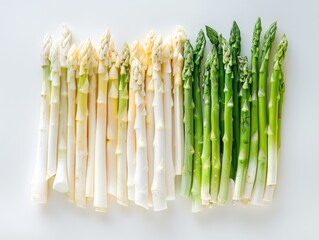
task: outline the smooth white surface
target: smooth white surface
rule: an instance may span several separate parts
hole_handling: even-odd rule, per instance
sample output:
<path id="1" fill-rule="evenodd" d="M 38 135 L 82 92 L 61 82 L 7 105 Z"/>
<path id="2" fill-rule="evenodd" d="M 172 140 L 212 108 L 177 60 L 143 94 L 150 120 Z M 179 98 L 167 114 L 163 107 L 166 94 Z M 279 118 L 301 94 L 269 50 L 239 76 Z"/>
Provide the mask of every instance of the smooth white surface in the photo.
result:
<path id="1" fill-rule="evenodd" d="M 319 116 L 318 104 L 319 100 L 318 57 L 318 10 L 319 4 L 316 0 L 290 1 L 258 1 L 246 0 L 229 2 L 221 0 L 193 1 L 115 1 L 111 2 L 91 0 L 87 1 L 29 1 L 1 0 L 0 27 L 1 31 L 0 44 L 1 87 L 0 100 L 1 117 L 0 122 L 0 239 L 190 239 L 319 239 L 319 193 L 318 182 L 319 156 L 318 152 Z M 143 40 L 151 29 L 166 36 L 174 31 L 176 23 L 183 26 L 193 42 L 197 33 L 206 23 L 228 37 L 232 21 L 236 19 L 242 31 L 243 53 L 250 54 L 251 35 L 257 16 L 261 16 L 264 29 L 274 20 L 278 20 L 277 44 L 281 35 L 286 32 L 289 42 L 289 49 L 285 63 L 286 89 L 282 135 L 282 149 L 279 173 L 279 185 L 272 205 L 267 207 L 218 207 L 192 215 L 190 200 L 179 198 L 173 202 L 169 202 L 169 210 L 162 212 L 147 212 L 139 207 L 123 208 L 115 203 L 114 198 L 110 197 L 108 213 L 96 213 L 90 208 L 86 210 L 80 209 L 68 203 L 64 196 L 57 193 L 50 194 L 49 204 L 45 206 L 34 205 L 30 200 L 30 182 L 35 161 L 40 105 L 40 45 L 45 32 L 50 31 L 54 37 L 59 37 L 62 23 L 67 23 L 73 32 L 77 42 L 87 37 L 92 37 L 96 42 L 108 26 L 119 48 L 125 39 L 130 43 L 135 39 Z"/>

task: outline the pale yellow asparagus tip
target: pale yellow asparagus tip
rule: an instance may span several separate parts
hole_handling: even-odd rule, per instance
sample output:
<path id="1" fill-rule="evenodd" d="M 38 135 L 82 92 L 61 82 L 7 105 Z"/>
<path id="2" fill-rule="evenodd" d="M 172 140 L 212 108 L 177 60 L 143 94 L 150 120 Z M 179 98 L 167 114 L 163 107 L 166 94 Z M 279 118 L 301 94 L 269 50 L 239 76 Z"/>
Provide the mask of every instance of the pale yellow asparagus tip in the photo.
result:
<path id="1" fill-rule="evenodd" d="M 46 66 L 50 65 L 50 60 L 49 60 L 51 45 L 52 47 L 52 38 L 50 34 L 51 33 L 47 33 L 44 38 L 42 42 L 42 55 L 41 53 L 42 66 Z"/>
<path id="2" fill-rule="evenodd" d="M 138 59 L 139 55 L 140 47 L 139 48 L 140 42 L 138 41 L 134 41 L 131 46 L 130 51 L 130 63 L 132 63 L 133 59 L 136 58 Z"/>
<path id="3" fill-rule="evenodd" d="M 162 37 L 161 35 L 157 35 L 153 45 L 152 54 L 153 68 L 157 68 L 154 70 L 160 70 L 162 61 Z"/>
<path id="4" fill-rule="evenodd" d="M 68 27 L 66 25 L 62 25 L 62 29 L 61 46 L 61 50 L 60 61 L 61 67 L 67 67 L 67 59 L 68 53 L 72 43 L 72 34 Z"/>
<path id="5" fill-rule="evenodd" d="M 152 29 L 148 34 L 146 38 L 145 45 L 145 50 L 146 54 L 149 54 L 147 55 L 151 54 L 154 43 L 156 36 L 155 32 Z"/>

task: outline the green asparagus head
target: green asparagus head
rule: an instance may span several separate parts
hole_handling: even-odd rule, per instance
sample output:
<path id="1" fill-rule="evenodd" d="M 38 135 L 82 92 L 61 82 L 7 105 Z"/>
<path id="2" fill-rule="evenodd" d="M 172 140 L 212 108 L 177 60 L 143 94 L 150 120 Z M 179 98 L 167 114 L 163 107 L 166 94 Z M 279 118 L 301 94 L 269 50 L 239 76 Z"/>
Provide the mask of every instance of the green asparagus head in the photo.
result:
<path id="1" fill-rule="evenodd" d="M 260 17 L 258 17 L 254 27 L 253 37 L 252 46 L 252 50 L 254 49 L 258 49 L 260 44 L 260 37 L 262 29 L 261 21 Z"/>
<path id="2" fill-rule="evenodd" d="M 203 33 L 202 29 L 201 29 L 198 34 L 196 41 L 195 47 L 193 52 L 194 54 L 194 62 L 196 65 L 200 65 L 201 61 L 203 57 L 205 47 L 206 43 L 204 31 Z"/>
<path id="3" fill-rule="evenodd" d="M 222 37 L 220 38 L 223 52 L 223 61 L 225 68 L 225 70 L 231 71 L 232 70 L 228 69 L 228 67 L 232 66 L 232 57 L 230 49 L 230 45 L 229 44 L 225 38 Z"/>
<path id="4" fill-rule="evenodd" d="M 207 56 L 206 59 L 204 67 L 204 71 L 203 80 L 204 92 L 205 90 L 205 86 L 208 86 L 209 85 L 209 81 L 210 71 L 214 58 L 212 50 Z"/>
<path id="5" fill-rule="evenodd" d="M 206 29 L 206 34 L 209 39 L 210 40 L 212 44 L 217 46 L 219 42 L 219 37 L 217 32 L 212 28 L 206 25 L 205 27 Z"/>
<path id="6" fill-rule="evenodd" d="M 218 38 L 219 44 L 218 43 L 218 48 L 217 51 L 218 49 L 218 54 L 222 55 L 223 53 L 222 41 L 223 37 L 221 33 Z"/>
<path id="7" fill-rule="evenodd" d="M 267 31 L 264 36 L 264 43 L 262 49 L 262 55 L 263 59 L 266 55 L 269 55 L 269 52 L 272 44 L 275 38 L 276 33 L 277 29 L 277 23 L 275 22 L 271 24 L 271 25 Z"/>
<path id="8" fill-rule="evenodd" d="M 287 49 L 288 47 L 288 42 L 286 36 L 284 35 L 281 40 L 277 48 L 277 54 L 276 52 L 274 63 L 275 61 L 274 69 L 276 70 L 280 70 L 283 62 L 285 58 Z"/>
<path id="9" fill-rule="evenodd" d="M 231 27 L 230 38 L 229 42 L 231 49 L 231 51 L 233 55 L 238 56 L 240 55 L 241 45 L 241 41 L 240 30 L 235 20 L 233 23 L 232 29 Z M 237 59 L 233 59 L 234 62 Z"/>
<path id="10" fill-rule="evenodd" d="M 250 75 L 250 72 L 248 64 L 248 59 L 245 55 L 245 57 L 241 56 L 238 56 L 239 67 L 240 73 L 240 82 L 244 83 L 243 84 L 242 88 L 247 89 L 248 87 Z"/>
<path id="11" fill-rule="evenodd" d="M 191 44 L 189 40 L 186 40 L 184 46 L 184 64 L 182 73 L 182 77 L 184 81 L 188 81 L 187 80 L 192 78 L 192 73 L 194 68 L 193 57 L 193 49 Z"/>

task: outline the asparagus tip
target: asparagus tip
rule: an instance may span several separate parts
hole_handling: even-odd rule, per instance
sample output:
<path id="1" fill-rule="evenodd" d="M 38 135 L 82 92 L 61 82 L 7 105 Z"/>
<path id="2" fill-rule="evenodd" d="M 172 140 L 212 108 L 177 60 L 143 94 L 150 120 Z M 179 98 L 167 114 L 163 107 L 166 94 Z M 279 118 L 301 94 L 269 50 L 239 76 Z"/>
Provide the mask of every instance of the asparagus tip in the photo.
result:
<path id="1" fill-rule="evenodd" d="M 212 28 L 206 25 L 205 24 L 206 34 L 210 41 L 213 45 L 217 45 L 219 42 L 219 37 L 217 32 Z"/>
<path id="2" fill-rule="evenodd" d="M 42 61 L 42 65 L 45 66 L 50 64 L 49 58 L 50 54 L 50 50 L 52 46 L 52 38 L 50 34 L 51 33 L 46 33 L 46 34 L 43 39 L 42 44 L 42 51 L 41 55 Z"/>
<path id="3" fill-rule="evenodd" d="M 200 64 L 201 60 L 203 56 L 206 43 L 205 35 L 202 29 L 200 29 L 199 33 L 198 33 L 195 45 L 194 52 L 194 60 L 195 64 Z"/>

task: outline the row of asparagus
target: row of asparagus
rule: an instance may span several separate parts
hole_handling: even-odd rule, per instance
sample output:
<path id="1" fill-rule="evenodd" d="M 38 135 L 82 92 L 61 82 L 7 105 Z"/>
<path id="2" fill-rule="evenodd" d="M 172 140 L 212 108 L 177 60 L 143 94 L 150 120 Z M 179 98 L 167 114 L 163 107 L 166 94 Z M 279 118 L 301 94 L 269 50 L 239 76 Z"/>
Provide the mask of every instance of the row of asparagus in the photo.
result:
<path id="1" fill-rule="evenodd" d="M 42 68 L 41 111 L 37 157 L 32 186 L 32 200 L 39 203 L 47 203 L 49 185 L 60 193 L 66 193 L 68 200 L 80 207 L 86 207 L 89 198 L 97 211 L 106 211 L 108 194 L 115 196 L 119 204 L 127 206 L 131 200 L 137 205 L 159 211 L 167 208 L 167 200 L 175 199 L 175 176 L 180 175 L 180 195 L 192 198 L 192 208 L 194 212 L 215 204 L 225 204 L 228 198 L 230 179 L 234 180 L 233 200 L 237 202 L 259 204 L 270 201 L 276 184 L 280 137 L 281 118 L 284 88 L 282 65 L 287 47 L 287 41 L 284 35 L 278 46 L 272 74 L 269 103 L 267 108 L 267 86 L 269 57 L 277 26 L 273 23 L 266 33 L 260 57 L 259 49 L 261 30 L 261 23 L 259 18 L 254 28 L 251 63 L 250 67 L 247 58 L 240 56 L 240 30 L 234 21 L 229 41 L 206 25 L 206 34 L 212 44 L 212 49 L 207 55 L 201 77 L 201 66 L 206 43 L 204 31 L 199 32 L 194 49 L 181 26 L 163 42 L 162 37 L 151 31 L 144 42 L 135 41 L 130 47 L 125 42 L 119 55 L 109 31 L 104 32 L 98 47 L 94 47 L 90 38 L 77 46 L 73 44 L 71 31 L 63 25 L 62 37 L 54 42 L 48 33 L 43 40 L 42 55 Z"/>

